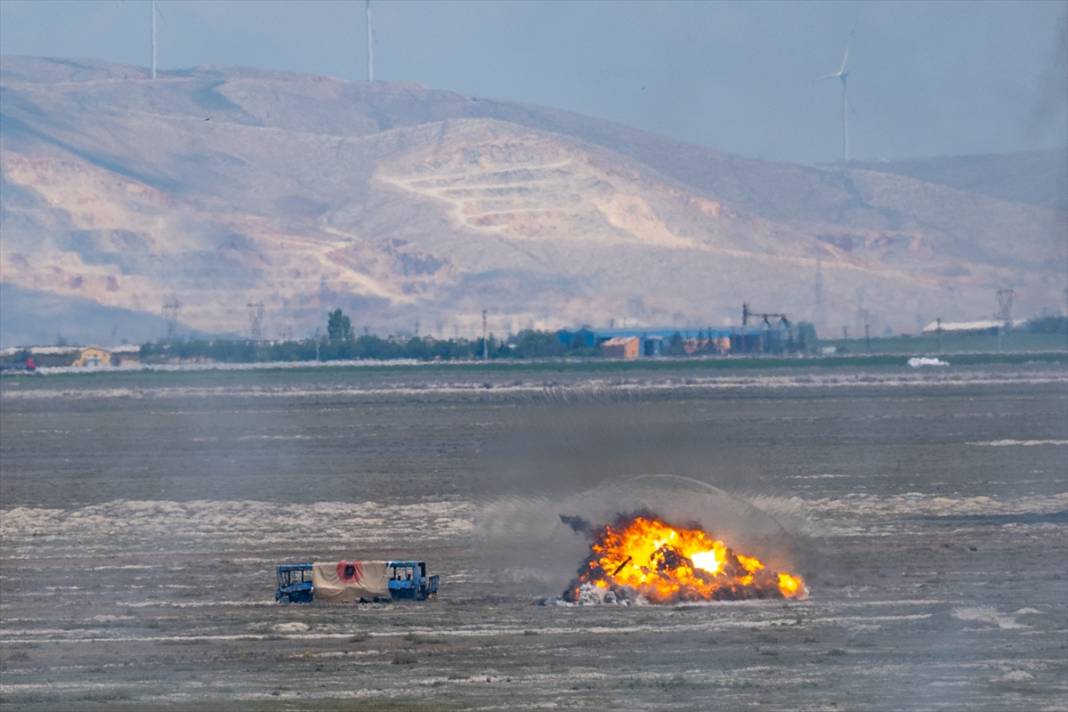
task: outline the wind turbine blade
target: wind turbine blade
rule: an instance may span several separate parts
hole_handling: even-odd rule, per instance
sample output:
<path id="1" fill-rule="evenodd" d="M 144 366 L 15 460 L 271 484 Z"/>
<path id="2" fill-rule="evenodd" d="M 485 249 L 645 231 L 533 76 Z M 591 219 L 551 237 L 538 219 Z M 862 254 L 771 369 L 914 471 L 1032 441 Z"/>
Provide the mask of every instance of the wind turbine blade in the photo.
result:
<path id="1" fill-rule="evenodd" d="M 846 71 L 848 56 L 855 32 L 855 25 L 849 35 L 843 56 L 841 66 L 839 70 L 839 74 L 845 73 Z"/>
<path id="2" fill-rule="evenodd" d="M 821 81 L 823 80 L 837 78 L 841 76 L 841 73 L 832 73 L 830 74 L 824 75 L 816 78 L 814 81 Z"/>

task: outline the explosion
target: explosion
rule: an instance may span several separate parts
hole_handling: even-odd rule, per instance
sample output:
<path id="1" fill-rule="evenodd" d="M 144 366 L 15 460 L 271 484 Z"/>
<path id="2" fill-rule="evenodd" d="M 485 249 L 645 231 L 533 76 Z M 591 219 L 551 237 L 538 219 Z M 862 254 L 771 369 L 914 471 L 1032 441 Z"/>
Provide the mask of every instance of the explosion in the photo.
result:
<path id="1" fill-rule="evenodd" d="M 591 552 L 563 596 L 566 601 L 579 602 L 585 589 L 594 586 L 602 598 L 611 591 L 613 598 L 629 598 L 636 595 L 656 604 L 690 601 L 733 600 L 760 598 L 805 598 L 807 590 L 801 577 L 790 573 L 770 571 L 758 558 L 738 553 L 697 526 L 675 527 L 653 514 L 643 512 L 619 517 L 615 523 L 594 528 L 576 518 L 562 517 L 565 523 L 592 536 Z"/>

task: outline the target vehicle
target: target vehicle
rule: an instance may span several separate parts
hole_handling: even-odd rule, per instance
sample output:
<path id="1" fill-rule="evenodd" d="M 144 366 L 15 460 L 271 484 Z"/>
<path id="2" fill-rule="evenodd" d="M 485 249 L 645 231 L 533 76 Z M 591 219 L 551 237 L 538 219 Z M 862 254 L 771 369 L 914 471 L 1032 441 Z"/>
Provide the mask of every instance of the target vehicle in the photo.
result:
<path id="1" fill-rule="evenodd" d="M 338 603 L 398 600 L 425 600 L 437 596 L 439 576 L 428 574 L 425 561 L 372 561 L 344 560 L 335 562 L 287 563 L 278 565 L 276 570 L 277 586 L 275 597 L 278 603 L 310 603 L 314 601 Z"/>

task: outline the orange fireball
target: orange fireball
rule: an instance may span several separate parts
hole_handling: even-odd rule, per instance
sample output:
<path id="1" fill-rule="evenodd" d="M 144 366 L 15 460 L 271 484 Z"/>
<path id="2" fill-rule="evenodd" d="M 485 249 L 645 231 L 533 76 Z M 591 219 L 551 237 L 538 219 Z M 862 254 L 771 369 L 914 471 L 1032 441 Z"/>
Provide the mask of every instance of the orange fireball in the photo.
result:
<path id="1" fill-rule="evenodd" d="M 599 589 L 618 591 L 630 589 L 654 604 L 684 601 L 733 600 L 754 598 L 803 598 L 807 593 L 803 580 L 795 574 L 770 571 L 758 558 L 740 554 L 698 527 L 674 527 L 653 514 L 640 513 L 620 518 L 615 524 L 609 524 L 592 531 L 591 553 L 564 595 L 566 600 L 578 601 L 583 584 L 591 584 Z"/>

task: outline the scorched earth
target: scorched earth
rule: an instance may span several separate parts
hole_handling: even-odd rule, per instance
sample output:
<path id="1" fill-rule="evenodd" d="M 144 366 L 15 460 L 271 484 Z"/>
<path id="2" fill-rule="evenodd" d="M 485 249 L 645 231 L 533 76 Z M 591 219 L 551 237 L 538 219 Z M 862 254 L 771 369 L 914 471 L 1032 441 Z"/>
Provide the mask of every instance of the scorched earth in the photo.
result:
<path id="1" fill-rule="evenodd" d="M 1025 365 L 915 371 L 903 368 L 713 372 L 697 368 L 604 374 L 564 369 L 347 368 L 265 372 L 119 374 L 3 378 L 1 402 L 0 695 L 12 709 L 197 708 L 224 701 L 229 709 L 389 707 L 656 709 L 1068 709 L 1068 418 L 1068 383 L 1062 366 Z M 590 551 L 590 541 L 559 520 L 562 513 L 602 525 L 643 506 L 675 524 L 697 523 L 743 555 L 803 580 L 809 596 L 654 605 L 570 605 L 560 597 Z M 272 599 L 276 562 L 360 558 L 423 558 L 443 578 L 440 598 L 424 605 L 277 606 Z"/>

